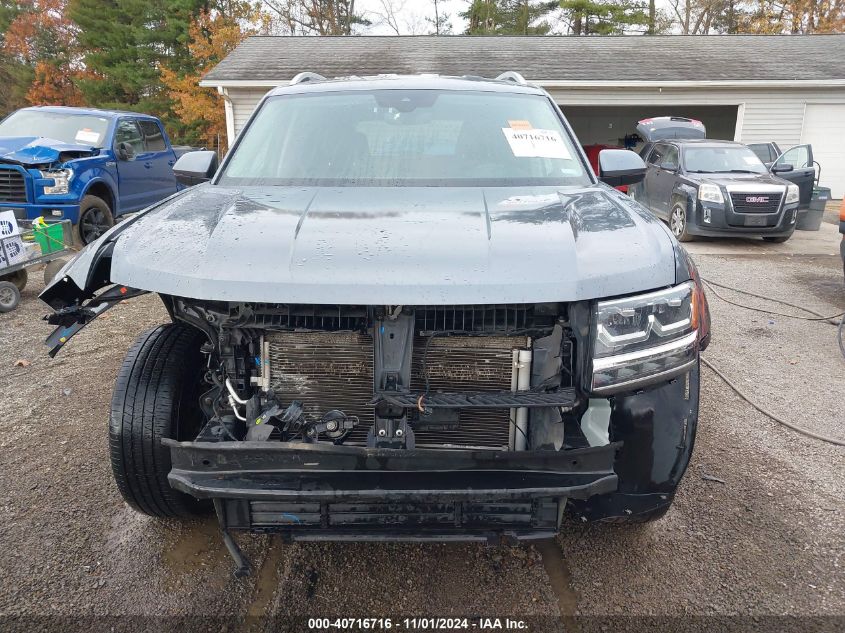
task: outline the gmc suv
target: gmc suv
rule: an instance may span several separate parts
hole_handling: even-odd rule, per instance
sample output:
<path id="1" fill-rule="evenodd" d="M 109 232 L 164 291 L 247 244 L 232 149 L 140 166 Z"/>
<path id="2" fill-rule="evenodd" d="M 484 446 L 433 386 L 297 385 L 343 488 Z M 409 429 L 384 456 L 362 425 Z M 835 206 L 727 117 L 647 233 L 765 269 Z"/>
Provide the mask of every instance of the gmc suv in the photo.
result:
<path id="1" fill-rule="evenodd" d="M 794 171 L 792 165 L 775 162 L 773 175 L 752 150 L 737 142 L 706 139 L 704 127 L 699 121 L 677 117 L 662 117 L 639 121 L 637 131 L 647 142 L 640 152 L 648 167 L 644 180 L 629 188 L 629 195 L 666 221 L 675 237 L 682 242 L 692 240 L 696 236 L 723 237 L 762 237 L 765 241 L 782 242 L 788 240 L 795 230 L 801 196 L 799 185 L 785 181 L 778 174 Z M 812 191 L 812 175 L 810 179 L 810 195 Z"/>

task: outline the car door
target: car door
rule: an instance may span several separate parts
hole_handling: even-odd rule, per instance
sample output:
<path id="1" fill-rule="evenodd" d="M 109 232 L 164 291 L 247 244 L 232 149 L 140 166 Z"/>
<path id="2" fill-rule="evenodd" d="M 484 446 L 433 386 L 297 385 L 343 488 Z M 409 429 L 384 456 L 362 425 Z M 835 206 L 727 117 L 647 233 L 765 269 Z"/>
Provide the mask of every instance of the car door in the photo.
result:
<path id="1" fill-rule="evenodd" d="M 138 123 L 143 137 L 145 153 L 138 159 L 142 160 L 148 175 L 147 179 L 151 198 L 150 205 L 176 192 L 177 188 L 176 181 L 172 171 L 175 160 L 175 156 L 173 152 L 168 146 L 160 123 L 150 119 L 139 119 Z"/>
<path id="2" fill-rule="evenodd" d="M 800 208 L 808 208 L 811 200 L 816 177 L 811 144 L 794 146 L 779 156 L 772 165 L 771 172 L 776 176 L 798 185 L 800 194 Z M 785 166 L 792 166 L 791 171 Z"/>
<path id="3" fill-rule="evenodd" d="M 655 213 L 659 212 L 654 203 L 658 196 L 656 194 L 658 165 L 661 161 L 666 146 L 662 144 L 655 144 L 649 153 L 646 158 L 647 169 L 642 184 L 640 195 L 637 196 L 637 200 Z"/>
<path id="4" fill-rule="evenodd" d="M 677 177 L 677 173 L 679 168 L 679 152 L 677 147 L 673 145 L 665 145 L 655 172 L 652 203 L 659 213 L 668 217 L 671 205 L 671 197 Z"/>
<path id="5" fill-rule="evenodd" d="M 114 145 L 118 177 L 118 189 L 119 209 L 120 213 L 132 212 L 143 208 L 152 202 L 148 180 L 149 171 L 144 165 L 142 158 L 146 152 L 142 135 L 136 119 L 124 117 L 117 121 L 115 132 Z"/>

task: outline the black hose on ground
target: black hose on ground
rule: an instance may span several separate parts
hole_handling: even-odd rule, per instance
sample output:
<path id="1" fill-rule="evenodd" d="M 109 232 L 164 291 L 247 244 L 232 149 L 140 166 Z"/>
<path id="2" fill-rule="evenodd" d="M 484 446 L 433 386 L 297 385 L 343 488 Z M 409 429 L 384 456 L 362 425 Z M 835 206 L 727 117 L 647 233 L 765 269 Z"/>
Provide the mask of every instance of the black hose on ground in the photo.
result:
<path id="1" fill-rule="evenodd" d="M 714 282 L 706 279 L 701 279 L 718 298 L 732 305 L 767 314 L 810 321 L 826 322 L 838 326 L 837 333 L 838 344 L 844 358 L 845 356 L 845 342 L 843 338 L 845 331 L 845 313 L 841 313 L 831 316 L 825 316 L 805 307 Z M 702 357 L 701 361 L 723 381 L 742 399 L 762 414 L 776 422 L 802 435 L 838 446 L 845 446 L 845 440 L 822 435 L 811 431 L 782 419 L 758 404 L 710 362 Z M 718 287 L 757 298 L 781 304 L 813 314 L 819 318 L 812 318 L 786 314 L 749 306 L 727 299 L 717 292 L 714 287 Z M 838 317 L 840 322 L 833 321 Z"/>

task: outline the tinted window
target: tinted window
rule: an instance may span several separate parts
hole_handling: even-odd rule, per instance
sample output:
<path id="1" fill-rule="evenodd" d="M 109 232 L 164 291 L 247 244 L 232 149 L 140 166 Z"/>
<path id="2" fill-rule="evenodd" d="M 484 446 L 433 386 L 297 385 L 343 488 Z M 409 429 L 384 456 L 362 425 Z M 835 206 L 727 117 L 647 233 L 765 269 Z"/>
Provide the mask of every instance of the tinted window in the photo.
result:
<path id="1" fill-rule="evenodd" d="M 794 147 L 783 154 L 777 162 L 778 165 L 782 165 L 787 164 L 792 165 L 794 169 L 802 169 L 810 166 L 809 151 L 807 145 L 803 145 Z"/>
<path id="2" fill-rule="evenodd" d="M 158 152 L 166 150 L 166 145 L 163 134 L 159 126 L 155 121 L 145 120 L 139 120 L 139 125 L 143 134 L 146 151 L 151 152 Z"/>
<path id="3" fill-rule="evenodd" d="M 772 162 L 775 158 L 772 154 L 772 147 L 768 144 L 752 144 L 747 146 L 764 162 Z"/>
<path id="4" fill-rule="evenodd" d="M 100 116 L 70 114 L 45 111 L 19 110 L 0 122 L 0 137 L 27 136 L 43 137 L 71 144 L 79 144 L 102 148 L 110 120 Z"/>
<path id="5" fill-rule="evenodd" d="M 662 158 L 661 166 L 668 169 L 677 169 L 679 164 L 678 149 L 674 146 L 666 146 L 666 150 Z"/>
<path id="6" fill-rule="evenodd" d="M 119 146 L 123 142 L 129 145 L 135 155 L 140 154 L 144 152 L 144 146 L 140 131 L 134 119 L 121 119 L 118 123 L 115 132 L 115 146 Z"/>
<path id="7" fill-rule="evenodd" d="M 221 184 L 251 185 L 386 186 L 558 185 L 586 185 L 591 182 L 577 150 L 548 98 L 537 95 L 467 91 L 413 90 L 364 90 L 277 96 L 266 101 L 240 139 L 220 179 Z"/>
<path id="8" fill-rule="evenodd" d="M 686 171 L 696 173 L 722 173 L 727 172 L 750 173 L 764 173 L 768 171 L 757 155 L 746 146 L 736 145 L 723 147 L 687 146 L 684 151 L 684 160 Z"/>
<path id="9" fill-rule="evenodd" d="M 655 145 L 648 158 L 648 163 L 655 165 L 659 165 L 662 161 L 662 159 L 666 149 L 666 145 Z"/>

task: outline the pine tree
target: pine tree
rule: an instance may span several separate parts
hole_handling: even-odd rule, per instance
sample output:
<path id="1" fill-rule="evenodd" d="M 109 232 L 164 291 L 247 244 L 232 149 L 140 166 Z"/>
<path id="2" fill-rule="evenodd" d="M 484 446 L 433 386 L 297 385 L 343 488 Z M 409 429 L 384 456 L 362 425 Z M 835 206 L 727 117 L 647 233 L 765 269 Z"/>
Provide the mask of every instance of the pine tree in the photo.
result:
<path id="1" fill-rule="evenodd" d="M 172 67 L 190 68 L 192 64 L 188 46 L 190 21 L 199 11 L 203 2 L 199 0 L 71 0 L 70 15 L 79 27 L 78 42 L 85 54 L 84 61 L 93 78 L 81 82 L 80 86 L 88 102 L 98 106 L 130 106 L 141 109 L 166 111 L 170 108 L 161 86 L 159 67 L 165 62 Z"/>
<path id="2" fill-rule="evenodd" d="M 576 35 L 594 35 L 621 34 L 635 30 L 640 32 L 649 28 L 649 8 L 647 3 L 639 0 L 561 0 L 560 5 L 568 17 L 571 34 Z M 630 27 L 639 27 L 634 30 Z"/>
<path id="3" fill-rule="evenodd" d="M 551 28 L 545 18 L 559 5 L 554 1 L 528 0 L 473 0 L 467 10 L 460 15 L 468 21 L 466 33 L 473 35 L 546 35 Z"/>

